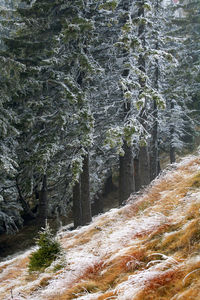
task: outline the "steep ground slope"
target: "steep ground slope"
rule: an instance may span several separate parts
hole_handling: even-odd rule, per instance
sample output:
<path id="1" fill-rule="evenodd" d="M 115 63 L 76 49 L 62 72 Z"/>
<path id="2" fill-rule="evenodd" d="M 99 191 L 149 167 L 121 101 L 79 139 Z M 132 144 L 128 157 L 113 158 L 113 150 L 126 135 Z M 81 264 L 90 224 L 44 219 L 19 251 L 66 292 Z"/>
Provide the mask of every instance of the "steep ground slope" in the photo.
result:
<path id="1" fill-rule="evenodd" d="M 157 179 L 143 194 L 131 197 L 126 206 L 119 209 L 114 209 L 95 218 L 93 223 L 72 232 L 61 230 L 59 237 L 66 252 L 66 267 L 56 272 L 52 272 L 52 268 L 48 268 L 44 273 L 28 274 L 27 269 L 28 257 L 32 249 L 0 264 L 0 299 L 59 300 L 77 299 L 82 300 L 101 300 L 106 299 L 133 300 L 168 300 L 179 300 L 200 299 L 200 157 L 188 157 Z"/>

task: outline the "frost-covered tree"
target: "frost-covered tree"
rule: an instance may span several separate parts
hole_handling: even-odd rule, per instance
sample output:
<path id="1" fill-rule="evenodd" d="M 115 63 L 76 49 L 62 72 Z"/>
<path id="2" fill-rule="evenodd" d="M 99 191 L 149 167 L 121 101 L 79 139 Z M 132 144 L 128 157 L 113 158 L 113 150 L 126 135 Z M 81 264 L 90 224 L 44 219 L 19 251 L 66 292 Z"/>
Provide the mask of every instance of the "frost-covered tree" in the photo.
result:
<path id="1" fill-rule="evenodd" d="M 113 169 L 119 169 L 119 203 L 121 204 L 135 191 L 146 185 L 159 174 L 159 144 L 170 152 L 172 163 L 175 159 L 175 150 L 182 147 L 187 130 L 192 128 L 188 109 L 198 98 L 199 74 L 198 37 L 198 1 L 189 1 L 170 6 L 164 1 L 125 0 L 71 1 L 28 0 L 21 3 L 16 13 L 14 7 L 1 10 L 1 30 L 4 35 L 1 51 L 0 62 L 3 70 L 1 77 L 1 115 L 0 120 L 2 136 L 0 146 L 2 181 L 1 179 L 2 211 L 5 217 L 5 202 L 13 203 L 13 207 L 17 207 L 17 221 L 11 227 L 20 223 L 20 209 L 30 217 L 37 217 L 42 224 L 47 216 L 65 213 L 70 201 L 73 200 L 74 226 L 85 225 L 91 221 L 91 200 L 100 204 L 106 180 L 111 177 Z M 37 215 L 31 210 L 38 205 Z M 160 111 L 164 106 L 164 97 L 166 102 L 166 110 Z M 9 208 L 8 217 L 14 215 Z M 183 24 L 186 24 L 183 37 Z"/>
<path id="2" fill-rule="evenodd" d="M 162 83 L 162 88 L 165 95 L 167 105 L 165 113 L 161 115 L 161 137 L 162 147 L 169 152 L 171 164 L 176 161 L 176 153 L 187 146 L 188 136 L 190 141 L 192 140 L 191 135 L 195 136 L 195 116 L 193 102 L 198 92 L 198 80 L 196 75 L 198 74 L 198 38 L 198 3 L 194 1 L 180 1 L 175 4 L 169 3 L 167 7 L 169 27 L 165 29 L 166 48 L 167 46 L 171 53 L 176 59 L 176 63 L 167 70 L 165 79 Z"/>
<path id="3" fill-rule="evenodd" d="M 109 97 L 109 102 L 98 101 L 103 109 L 104 115 L 97 115 L 97 120 L 101 119 L 101 137 L 103 132 L 107 132 L 106 142 L 111 147 L 116 147 L 121 155 L 120 158 L 120 182 L 119 186 L 121 203 L 135 190 L 135 185 L 137 190 L 143 185 L 149 183 L 149 172 L 146 172 L 146 163 L 149 169 L 149 152 L 148 145 L 141 147 L 142 140 L 146 138 L 150 131 L 147 118 L 150 108 L 152 102 L 159 106 L 163 104 L 162 98 L 154 86 L 156 80 L 149 75 L 149 62 L 153 56 L 159 56 L 155 51 L 155 43 L 149 42 L 152 37 L 152 20 L 153 8 L 145 2 L 132 3 L 132 1 L 118 1 L 114 10 L 106 11 L 107 19 L 108 19 L 106 24 L 106 15 L 101 23 L 104 27 L 98 31 L 103 38 L 106 31 L 107 40 L 96 47 L 94 51 L 98 60 L 105 69 L 101 83 L 103 90 L 98 90 L 101 98 L 103 94 L 105 99 Z M 133 175 L 133 159 L 135 155 L 135 161 L 135 184 Z M 108 80 L 109 85 L 105 84 Z M 101 18 L 104 18 L 102 13 Z"/>
<path id="4" fill-rule="evenodd" d="M 22 207 L 18 200 L 18 195 L 15 183 L 15 175 L 16 177 L 18 167 L 16 150 L 17 144 L 17 137 L 19 133 L 16 127 L 18 120 L 12 101 L 13 94 L 15 96 L 19 87 L 19 73 L 23 70 L 24 66 L 20 62 L 16 62 L 5 53 L 5 46 L 3 38 L 8 37 L 13 27 L 13 23 L 17 18 L 15 10 L 15 7 L 18 1 L 0 1 L 0 30 L 1 34 L 0 47 L 0 65 L 1 69 L 0 82 L 0 89 L 1 93 L 0 100 L 0 171 L 1 175 L 0 186 L 0 233 L 5 231 L 9 233 L 17 230 L 18 227 L 22 225 L 22 220 L 21 215 Z"/>
<path id="5" fill-rule="evenodd" d="M 158 117 L 154 115 L 153 122 L 152 119 L 152 111 L 155 115 L 157 107 L 163 106 L 163 101 L 162 97 L 159 93 L 156 75 L 156 56 L 159 57 L 161 53 L 156 53 L 158 50 L 156 45 L 158 38 L 155 33 L 158 21 L 155 17 L 156 6 L 150 2 L 138 1 L 131 5 L 129 18 L 123 28 L 122 40 L 129 51 L 129 60 L 127 66 L 128 72 L 128 76 L 122 80 L 125 97 L 131 100 L 131 113 L 130 115 L 133 123 L 138 126 L 138 130 L 134 132 L 135 127 L 133 125 L 133 132 L 138 134 L 132 135 L 133 139 L 132 144 L 134 148 L 135 185 L 136 191 L 150 182 L 150 167 L 149 138 L 151 131 L 152 124 L 155 123 L 154 137 L 155 139 L 155 129 L 157 134 L 156 122 Z M 151 63 L 153 60 L 155 64 L 153 68 Z M 156 109 L 152 109 L 152 102 L 156 108 Z M 155 159 L 157 162 L 157 154 Z"/>
<path id="6" fill-rule="evenodd" d="M 61 1 L 55 5 L 55 3 L 46 1 L 35 1 L 29 6 L 19 9 L 21 20 L 20 26 L 17 33 L 5 41 L 11 57 L 16 61 L 24 64 L 25 68 L 20 75 L 21 88 L 16 99 L 16 110 L 20 120 L 18 127 L 20 132 L 19 145 L 17 149 L 19 164 L 18 187 L 21 191 L 22 198 L 39 198 L 39 216 L 42 220 L 47 214 L 47 208 L 58 206 L 64 210 L 67 204 L 68 193 L 65 186 L 70 187 L 69 181 L 73 183 L 81 172 L 85 153 L 91 142 L 91 133 L 93 121 L 89 108 L 85 92 L 80 83 L 82 74 L 87 78 L 86 73 L 93 70 L 93 63 L 85 51 L 89 34 L 93 24 L 83 17 L 85 3 L 80 5 L 79 1 L 65 3 Z M 56 185 L 65 189 L 65 198 L 59 203 L 61 196 L 55 201 Z M 54 200 L 47 205 L 47 189 L 51 189 L 50 198 Z"/>

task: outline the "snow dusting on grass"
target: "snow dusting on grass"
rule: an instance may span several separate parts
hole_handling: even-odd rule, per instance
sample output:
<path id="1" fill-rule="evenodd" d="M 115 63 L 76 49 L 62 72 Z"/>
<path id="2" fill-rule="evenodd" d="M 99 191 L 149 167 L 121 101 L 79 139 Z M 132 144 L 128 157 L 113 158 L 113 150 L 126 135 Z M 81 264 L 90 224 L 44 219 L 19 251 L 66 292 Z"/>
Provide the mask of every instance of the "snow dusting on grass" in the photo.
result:
<path id="1" fill-rule="evenodd" d="M 157 179 L 141 194 L 131 196 L 125 206 L 118 209 L 113 209 L 106 213 L 95 217 L 90 225 L 71 231 L 66 228 L 60 231 L 58 235 L 65 252 L 66 266 L 55 272 L 52 268 L 48 268 L 42 273 L 28 273 L 27 267 L 30 255 L 33 249 L 27 251 L 13 258 L 0 263 L 0 299 L 5 300 L 12 299 L 19 300 L 23 299 L 34 300 L 67 300 L 71 299 L 88 300 L 116 299 L 123 300 L 149 300 L 153 299 L 172 300 L 200 299 L 200 168 L 200 158 L 190 156 L 166 171 Z"/>

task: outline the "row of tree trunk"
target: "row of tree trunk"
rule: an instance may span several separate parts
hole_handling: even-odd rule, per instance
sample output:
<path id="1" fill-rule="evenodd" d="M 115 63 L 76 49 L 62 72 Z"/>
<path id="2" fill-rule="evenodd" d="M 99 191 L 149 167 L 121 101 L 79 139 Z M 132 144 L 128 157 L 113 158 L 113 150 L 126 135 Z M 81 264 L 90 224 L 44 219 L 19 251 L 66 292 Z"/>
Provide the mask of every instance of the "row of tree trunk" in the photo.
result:
<path id="1" fill-rule="evenodd" d="M 156 147 L 152 147 L 151 155 L 149 154 L 147 146 L 141 146 L 137 157 L 134 158 L 132 146 L 129 146 L 125 140 L 124 143 L 124 156 L 119 156 L 119 205 L 122 205 L 128 198 L 131 194 L 138 191 L 143 187 L 148 185 L 152 179 L 153 179 L 157 176 L 159 172 L 158 163 L 158 152 Z M 85 225 L 90 223 L 92 219 L 92 214 L 90 196 L 89 169 L 89 153 L 84 157 L 83 164 L 83 170 L 80 176 L 80 180 L 74 185 L 73 190 L 73 206 L 74 228 Z M 103 210 L 102 196 L 101 198 L 98 194 L 95 204 L 95 210 L 96 214 L 101 213 Z M 150 173 L 150 166 L 153 168 Z"/>
<path id="2" fill-rule="evenodd" d="M 119 205 L 122 205 L 129 197 L 133 193 L 137 192 L 143 187 L 147 186 L 159 173 L 160 171 L 159 165 L 158 150 L 156 146 L 157 140 L 152 138 L 150 153 L 147 146 L 141 146 L 138 155 L 134 157 L 132 146 L 129 146 L 125 140 L 123 148 L 124 152 L 124 156 L 119 156 Z M 90 186 L 89 153 L 83 157 L 83 170 L 78 181 L 75 184 L 73 188 L 73 210 L 74 228 L 89 224 L 92 219 L 92 214 L 90 194 Z M 36 218 L 39 226 L 44 226 L 48 215 L 48 199 L 47 176 L 45 173 L 42 178 L 42 186 L 37 196 L 38 198 L 38 207 L 37 214 L 33 213 L 21 193 L 18 181 L 17 184 L 19 195 L 19 200 L 22 204 L 25 212 L 33 218 Z M 95 214 L 102 213 L 103 211 L 103 198 L 101 194 L 97 194 L 95 202 Z M 109 184 L 112 185 L 112 177 L 109 177 Z M 155 127 L 151 130 L 154 131 Z"/>
<path id="3" fill-rule="evenodd" d="M 149 154 L 147 146 L 141 146 L 138 154 L 134 159 L 133 154 L 132 146 L 128 146 L 126 142 L 124 142 L 124 152 L 125 152 L 124 156 L 120 157 L 119 178 L 119 204 L 121 205 L 132 193 L 137 192 L 143 187 L 147 186 L 160 172 L 158 155 L 158 151 L 154 144 Z"/>
<path id="4" fill-rule="evenodd" d="M 137 155 L 133 155 L 133 151 L 132 146 L 129 146 L 125 140 L 123 145 L 124 155 L 119 157 L 119 205 L 122 205 L 125 200 L 133 193 L 138 191 L 143 187 L 147 186 L 152 180 L 156 178 L 160 171 L 158 136 L 158 110 L 156 101 L 153 101 L 151 112 L 151 116 L 153 120 L 150 132 L 147 123 L 148 118 L 147 99 L 145 99 L 145 102 L 138 115 L 138 119 L 145 131 L 151 133 L 151 140 L 149 144 L 139 146 Z M 89 158 L 85 156 L 84 161 L 83 172 L 81 175 L 80 182 L 75 184 L 73 194 L 74 227 L 87 224 L 91 221 L 91 209 L 89 191 Z M 132 106 L 131 99 L 125 99 L 123 110 L 123 116 L 124 120 L 127 120 L 131 114 L 131 108 Z M 144 48 L 146 47 L 145 32 L 146 28 L 144 23 L 140 23 L 138 29 L 138 36 Z M 146 75 L 146 66 L 145 55 L 141 53 L 138 58 L 138 67 L 142 74 Z M 159 88 L 159 65 L 157 60 L 156 64 L 154 78 L 154 87 L 158 92 Z M 138 1 L 138 18 L 145 17 L 144 0 Z M 138 80 L 141 88 L 141 92 L 146 88 L 146 81 L 145 76 L 140 76 Z M 175 150 L 171 142 L 170 155 L 171 162 L 175 162 Z M 122 7 L 126 11 L 128 11 L 129 1 L 124 1 Z M 124 69 L 122 74 L 123 78 L 129 76 L 129 69 Z M 122 22 L 126 23 L 128 16 L 126 15 Z M 157 42 L 154 48 L 159 49 L 158 41 L 157 37 Z M 128 57 L 128 52 L 124 51 L 123 56 Z M 173 126 L 172 125 L 170 133 L 173 138 Z M 158 11 L 158 0 L 156 3 Z M 100 206 L 102 211 L 102 205 L 98 205 Z"/>
<path id="5" fill-rule="evenodd" d="M 73 210 L 74 224 L 74 228 L 77 228 L 78 226 L 85 225 L 90 223 L 92 219 L 91 206 L 90 195 L 90 191 L 89 170 L 89 154 L 88 154 L 84 156 L 83 161 L 83 171 L 80 176 L 80 181 L 76 182 L 73 188 Z"/>
<path id="6" fill-rule="evenodd" d="M 35 197 L 38 201 L 38 203 L 37 212 L 34 213 L 31 208 L 28 202 L 23 197 L 18 178 L 17 176 L 16 181 L 16 187 L 18 191 L 18 199 L 21 204 L 22 205 L 25 216 L 27 216 L 29 220 L 32 219 L 36 219 L 37 221 L 37 225 L 44 228 L 46 220 L 48 216 L 48 194 L 47 179 L 47 175 L 45 174 L 43 174 L 42 179 L 42 186 L 39 192 L 37 191 L 35 191 Z"/>

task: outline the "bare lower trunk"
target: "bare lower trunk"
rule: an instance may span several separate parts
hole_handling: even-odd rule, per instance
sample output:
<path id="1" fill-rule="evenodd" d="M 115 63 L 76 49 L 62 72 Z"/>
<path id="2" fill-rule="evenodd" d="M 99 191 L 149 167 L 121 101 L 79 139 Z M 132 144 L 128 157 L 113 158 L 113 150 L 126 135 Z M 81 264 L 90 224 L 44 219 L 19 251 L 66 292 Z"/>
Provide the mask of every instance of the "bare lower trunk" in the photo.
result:
<path id="1" fill-rule="evenodd" d="M 140 181 L 141 187 L 148 185 L 150 182 L 150 170 L 149 157 L 148 150 L 147 146 L 142 146 L 140 147 L 139 156 L 139 171 Z"/>
<path id="2" fill-rule="evenodd" d="M 157 105 L 155 100 L 154 100 L 152 116 L 153 116 L 153 125 L 151 133 L 152 133 L 152 139 L 150 145 L 151 145 L 150 154 L 150 179 L 151 181 L 157 177 L 158 173 L 158 124 L 157 117 L 158 119 Z"/>
<path id="3" fill-rule="evenodd" d="M 26 214 L 31 217 L 34 218 L 36 218 L 36 214 L 35 214 L 32 212 L 28 202 L 27 203 L 23 196 L 19 185 L 18 178 L 16 178 L 16 185 L 19 197 L 18 198 L 22 206 L 23 210 L 25 213 Z"/>
<path id="4" fill-rule="evenodd" d="M 99 192 L 95 195 L 94 200 L 93 215 L 97 215 L 101 213 L 103 213 L 103 206 L 104 208 L 103 202 L 103 198 L 102 193 Z"/>
<path id="5" fill-rule="evenodd" d="M 74 228 L 76 228 L 82 225 L 82 213 L 81 200 L 80 187 L 80 183 L 78 182 L 76 182 L 73 188 L 73 212 Z"/>
<path id="6" fill-rule="evenodd" d="M 176 150 L 174 146 L 174 139 L 175 131 L 174 124 L 171 124 L 170 127 L 170 161 L 171 163 L 175 163 L 176 160 L 175 155 L 175 150 Z M 174 112 L 174 102 L 172 99 L 170 105 L 171 112 L 172 116 Z"/>
<path id="7" fill-rule="evenodd" d="M 127 145 L 126 141 L 124 141 L 124 145 L 123 148 L 125 153 L 123 157 L 121 155 L 120 157 L 120 161 L 119 180 L 119 202 L 120 206 L 125 200 L 127 200 L 131 193 L 135 192 L 134 172 L 134 164 L 133 160 L 132 147 Z"/>
<path id="8" fill-rule="evenodd" d="M 161 168 L 160 161 L 159 159 L 157 165 L 158 175 L 159 175 L 161 171 Z"/>
<path id="9" fill-rule="evenodd" d="M 154 149 L 150 150 L 153 152 L 151 152 L 150 163 L 150 181 L 154 180 L 157 177 L 161 170 L 160 169 L 160 164 L 158 154 L 158 150 L 154 148 Z"/>
<path id="10" fill-rule="evenodd" d="M 91 209 L 90 192 L 89 173 L 89 154 L 88 154 L 84 156 L 83 165 L 83 171 L 81 174 L 81 196 L 82 214 L 82 225 L 85 225 L 90 223 L 92 219 Z"/>
<path id="11" fill-rule="evenodd" d="M 176 162 L 175 151 L 175 147 L 172 146 L 174 145 L 170 145 L 170 161 L 171 163 L 175 163 Z"/>
<path id="12" fill-rule="evenodd" d="M 116 186 L 113 184 L 113 180 L 112 173 L 111 173 L 106 180 L 103 191 L 103 195 L 104 197 L 110 193 L 111 192 L 115 190 L 116 190 Z"/>
<path id="13" fill-rule="evenodd" d="M 45 220 L 47 219 L 48 207 L 47 187 L 47 178 L 46 174 L 44 175 L 43 176 L 42 188 L 41 191 L 39 193 L 39 197 L 38 214 L 38 220 L 41 226 L 45 226 Z"/>
<path id="14" fill-rule="evenodd" d="M 134 158 L 134 174 L 135 186 L 135 190 L 136 192 L 140 190 L 141 186 L 140 180 L 139 167 L 139 160 L 138 158 Z"/>

